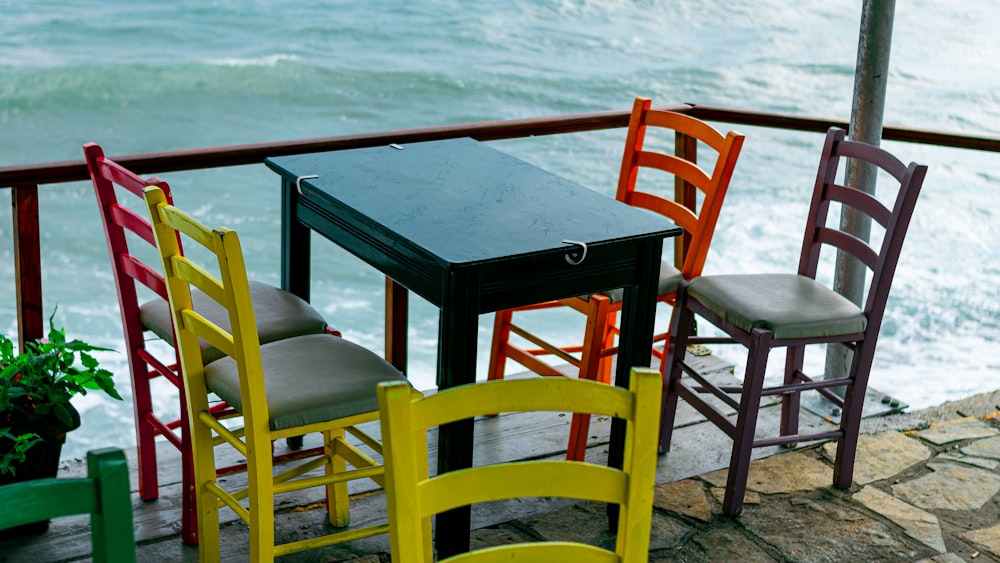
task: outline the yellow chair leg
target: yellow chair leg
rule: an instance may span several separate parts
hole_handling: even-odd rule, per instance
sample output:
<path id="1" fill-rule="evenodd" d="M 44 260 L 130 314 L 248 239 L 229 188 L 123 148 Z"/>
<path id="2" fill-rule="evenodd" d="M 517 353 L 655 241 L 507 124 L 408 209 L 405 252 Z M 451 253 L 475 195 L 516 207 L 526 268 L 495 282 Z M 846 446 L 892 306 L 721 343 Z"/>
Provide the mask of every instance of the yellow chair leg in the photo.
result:
<path id="1" fill-rule="evenodd" d="M 274 490 L 272 460 L 269 447 L 272 441 L 266 434 L 262 440 L 248 439 L 248 484 L 250 495 L 249 502 L 250 560 L 256 563 L 264 563 L 273 562 L 275 555 Z M 269 448 L 253 449 L 253 443 L 267 444 Z"/>
<path id="2" fill-rule="evenodd" d="M 335 527 L 346 527 L 350 525 L 348 485 L 345 481 L 326 486 L 327 504 L 330 524 Z M 343 429 L 324 432 L 325 446 L 327 455 L 326 470 L 327 475 L 346 471 L 346 463 L 343 457 L 337 455 L 336 440 L 345 440 L 345 433 Z"/>
<path id="3" fill-rule="evenodd" d="M 205 425 L 198 423 L 193 428 L 192 437 L 194 482 L 191 486 L 196 487 L 196 501 L 199 547 L 199 561 L 206 563 L 215 563 L 221 560 L 220 549 L 219 510 L 217 497 L 208 491 L 208 485 L 216 480 L 215 455 L 211 432 Z M 190 402 L 190 412 L 208 412 L 207 401 L 195 399 Z"/>

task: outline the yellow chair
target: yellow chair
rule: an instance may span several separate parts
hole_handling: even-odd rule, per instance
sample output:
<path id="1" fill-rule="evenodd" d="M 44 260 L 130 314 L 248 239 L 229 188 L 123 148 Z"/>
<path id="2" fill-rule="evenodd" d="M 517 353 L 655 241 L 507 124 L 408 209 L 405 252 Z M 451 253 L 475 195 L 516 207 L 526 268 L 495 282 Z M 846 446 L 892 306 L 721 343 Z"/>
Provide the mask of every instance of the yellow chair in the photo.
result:
<path id="1" fill-rule="evenodd" d="M 731 131 L 724 135 L 700 120 L 680 113 L 652 109 L 650 99 L 640 97 L 635 100 L 628 129 L 616 197 L 619 201 L 668 217 L 686 232 L 677 242 L 683 245 L 683 263 L 676 266 L 667 261 L 661 262 L 657 301 L 673 306 L 680 280 L 690 280 L 701 274 L 729 183 L 744 141 L 744 136 Z M 622 305 L 623 291 L 619 289 L 604 293 L 563 299 L 496 312 L 488 380 L 503 379 L 507 358 L 513 360 L 541 376 L 567 375 L 540 358 L 551 355 L 576 367 L 580 378 L 610 383 L 612 356 L 617 353 L 616 338 L 619 332 L 617 317 Z M 513 313 L 554 307 L 567 307 L 586 315 L 586 326 L 582 344 L 566 346 L 552 343 L 520 324 L 514 324 Z M 586 452 L 590 417 L 577 412 L 573 417 L 566 458 L 582 461 Z M 664 142 L 663 138 L 647 141 L 647 130 L 654 137 L 653 131 L 672 137 L 676 146 L 673 154 L 658 151 L 653 147 Z M 704 148 L 709 156 L 695 161 L 695 146 Z M 662 360 L 666 344 L 661 348 L 653 348 L 651 352 Z M 533 349 L 512 340 L 512 334 L 523 338 Z M 668 336 L 660 333 L 653 342 L 663 342 Z M 643 177 L 641 190 L 636 185 L 641 169 Z M 695 194 L 699 194 L 700 203 L 695 206 Z"/>
<path id="2" fill-rule="evenodd" d="M 220 560 L 219 508 L 226 505 L 248 524 L 250 531 L 250 555 L 252 562 L 271 561 L 274 557 L 387 532 L 388 525 L 346 530 L 275 546 L 274 495 L 325 486 L 330 524 L 339 528 L 350 525 L 347 481 L 368 478 L 383 485 L 383 468 L 370 455 L 346 439 L 347 432 L 379 455 L 382 446 L 355 426 L 378 419 L 376 385 L 390 380 L 411 389 L 402 374 L 373 352 L 329 334 L 304 335 L 260 345 L 241 247 L 236 232 L 225 228 L 210 229 L 167 202 L 164 192 L 155 186 L 143 190 L 165 276 L 183 370 L 187 412 L 193 444 L 200 560 L 204 563 Z M 319 455 L 273 475 L 271 441 L 315 432 L 323 434 L 325 447 Z M 228 443 L 247 459 L 247 486 L 239 490 L 225 490 L 216 474 L 214 448 L 216 442 Z M 228 311 L 231 333 L 220 327 L 192 308 L 191 290 L 196 287 Z M 243 416 L 243 430 L 230 431 L 211 414 L 209 407 L 210 393 L 219 397 Z M 208 250 L 218 276 L 180 252 L 181 235 Z M 199 338 L 227 355 L 204 366 Z M 323 475 L 309 473 L 323 467 Z"/>
<path id="3" fill-rule="evenodd" d="M 446 561 L 573 561 L 646 562 L 648 557 L 657 455 L 656 448 L 660 410 L 662 379 L 658 371 L 645 368 L 633 368 L 629 390 L 585 380 L 555 378 L 497 381 L 456 387 L 422 398 L 412 398 L 408 385 L 395 382 L 379 384 L 378 393 L 385 461 L 386 494 L 389 512 L 391 552 L 394 563 L 428 563 L 432 562 L 431 516 L 457 507 L 498 500 L 533 497 L 560 497 L 621 505 L 615 552 L 576 542 L 537 542 L 498 546 L 455 556 Z M 628 422 L 623 470 L 575 461 L 527 461 L 468 468 L 429 478 L 427 435 L 428 428 L 495 412 L 530 411 L 565 411 L 572 410 L 622 418 Z"/>
<path id="4" fill-rule="evenodd" d="M 180 451 L 183 494 L 181 504 L 181 538 L 189 545 L 198 544 L 194 493 L 190 481 L 193 475 L 190 443 L 185 416 L 182 382 L 165 282 L 158 270 L 146 263 L 146 245 L 155 245 L 150 224 L 132 208 L 133 196 L 138 204 L 145 187 L 154 184 L 161 188 L 170 203 L 171 193 L 167 182 L 155 178 L 145 179 L 105 156 L 102 147 L 94 143 L 86 143 L 84 150 L 108 245 L 118 296 L 131 379 L 136 435 L 138 490 L 142 500 L 153 500 L 159 497 L 158 463 L 156 437 L 161 436 Z M 339 336 L 339 332 L 329 327 L 322 315 L 305 301 L 288 292 L 261 282 L 250 281 L 250 289 L 254 303 L 260 341 L 265 343 L 293 336 L 326 332 Z M 164 416 L 166 405 L 160 400 L 165 390 L 154 385 L 154 379 L 179 389 L 178 400 L 181 416 L 173 421 Z M 218 324 L 226 326 L 227 312 L 196 292 L 193 296 L 194 304 Z M 290 452 L 276 455 L 276 460 L 300 456 L 301 438 L 294 438 L 289 441 Z M 155 335 L 170 348 L 161 353 L 147 344 L 147 338 Z M 223 355 L 205 343 L 205 361 L 217 359 Z M 231 413 L 224 402 L 212 406 L 217 416 L 226 417 Z M 222 475 L 243 469 L 239 465 L 218 468 Z"/>

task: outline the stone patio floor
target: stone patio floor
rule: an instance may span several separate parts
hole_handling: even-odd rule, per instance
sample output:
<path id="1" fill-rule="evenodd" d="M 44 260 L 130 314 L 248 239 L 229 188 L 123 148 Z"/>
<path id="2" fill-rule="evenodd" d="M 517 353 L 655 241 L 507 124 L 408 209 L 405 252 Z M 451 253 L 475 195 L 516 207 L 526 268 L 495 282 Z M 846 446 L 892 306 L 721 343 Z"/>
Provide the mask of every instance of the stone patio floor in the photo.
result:
<path id="1" fill-rule="evenodd" d="M 649 561 L 976 561 L 1000 561 L 1000 409 L 1000 394 L 992 393 L 918 412 L 866 420 L 866 434 L 861 438 L 853 488 L 843 491 L 831 487 L 834 443 L 784 453 L 753 462 L 744 512 L 735 519 L 720 514 L 726 470 L 657 486 Z M 611 546 L 615 538 L 608 532 L 603 506 L 580 504 L 473 532 L 474 547 L 535 539 L 575 539 Z M 388 554 L 380 551 L 352 559 L 357 563 L 388 562 Z"/>
<path id="2" fill-rule="evenodd" d="M 866 419 L 859 448 L 854 487 L 843 491 L 831 487 L 834 443 L 779 454 L 753 462 L 744 512 L 737 519 L 720 515 L 725 469 L 657 486 L 649 561 L 900 561 L 969 562 L 1000 561 L 1000 420 L 1000 392 L 982 395 L 919 412 Z M 608 532 L 604 505 L 579 504 L 473 531 L 473 547 L 540 539 L 570 539 L 611 546 L 615 538 Z M 349 561 L 367 563 L 390 562 L 388 551 L 375 548 L 348 558 L 315 559 L 303 554 L 294 561 Z"/>
<path id="3" fill-rule="evenodd" d="M 769 456 L 752 463 L 745 508 L 737 519 L 720 514 L 726 470 L 714 471 L 657 485 L 649 561 L 875 561 L 1000 562 L 1000 423 L 1000 391 L 996 391 L 921 411 L 864 418 L 852 489 L 840 490 L 831 487 L 834 443 L 827 443 Z M 573 539 L 606 546 L 613 545 L 603 505 L 554 503 L 543 509 L 472 531 L 473 548 L 529 540 Z M 387 537 L 382 535 L 328 549 L 284 557 L 281 561 L 294 563 L 340 561 L 359 563 L 390 562 Z M 137 549 L 138 561 L 197 561 L 197 548 L 184 545 L 174 536 L 140 541 Z M 245 560 L 247 529 L 240 521 L 225 525 L 226 543 L 233 548 L 226 560 Z M 0 544 L 0 562 L 22 561 L 27 552 L 9 552 Z M 79 557 L 46 557 L 41 560 L 77 561 Z"/>

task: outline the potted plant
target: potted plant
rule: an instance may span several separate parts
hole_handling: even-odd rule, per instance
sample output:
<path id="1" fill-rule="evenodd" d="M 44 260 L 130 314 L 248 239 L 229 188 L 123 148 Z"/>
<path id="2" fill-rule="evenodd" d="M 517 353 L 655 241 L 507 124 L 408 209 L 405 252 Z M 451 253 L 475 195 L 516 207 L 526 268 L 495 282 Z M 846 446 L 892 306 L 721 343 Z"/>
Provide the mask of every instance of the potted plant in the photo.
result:
<path id="1" fill-rule="evenodd" d="M 101 368 L 90 352 L 107 350 L 79 340 L 67 340 L 65 330 L 54 328 L 54 312 L 49 321 L 50 328 L 48 338 L 29 342 L 24 353 L 15 353 L 15 345 L 7 336 L 0 334 L 0 485 L 17 481 L 56 476 L 61 448 L 67 433 L 80 425 L 79 414 L 70 402 L 73 396 L 86 394 L 90 390 L 99 390 L 116 399 L 121 400 L 109 371 Z M 47 529 L 47 521 L 42 528 L 38 532 Z M 17 530 L 23 534 L 29 530 Z"/>

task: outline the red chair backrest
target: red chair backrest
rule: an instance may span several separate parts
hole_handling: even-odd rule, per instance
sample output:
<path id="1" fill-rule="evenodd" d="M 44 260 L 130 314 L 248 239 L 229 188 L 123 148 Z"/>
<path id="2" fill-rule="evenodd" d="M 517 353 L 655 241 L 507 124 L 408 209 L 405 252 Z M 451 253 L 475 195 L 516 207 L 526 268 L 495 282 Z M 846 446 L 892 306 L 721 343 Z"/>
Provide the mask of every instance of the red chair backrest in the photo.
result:
<path id="1" fill-rule="evenodd" d="M 138 213 L 120 204 L 115 189 L 116 184 L 137 197 L 137 206 L 143 203 L 143 190 L 146 186 L 155 185 L 161 188 L 170 201 L 170 189 L 166 182 L 155 178 L 145 180 L 106 157 L 101 147 L 94 143 L 87 143 L 83 148 L 97 199 L 111 259 L 117 288 L 127 346 L 132 350 L 143 348 L 143 328 L 140 321 L 137 282 L 148 288 L 162 299 L 167 300 L 166 284 L 161 273 L 130 253 L 127 233 L 132 233 L 155 249 L 155 242 L 150 222 Z M 144 212 L 145 207 L 136 207 Z"/>

